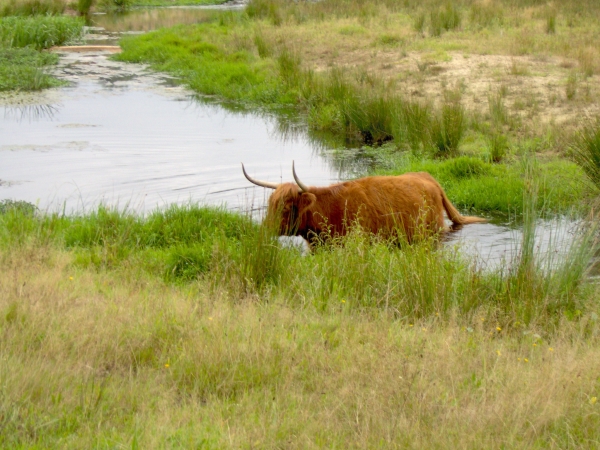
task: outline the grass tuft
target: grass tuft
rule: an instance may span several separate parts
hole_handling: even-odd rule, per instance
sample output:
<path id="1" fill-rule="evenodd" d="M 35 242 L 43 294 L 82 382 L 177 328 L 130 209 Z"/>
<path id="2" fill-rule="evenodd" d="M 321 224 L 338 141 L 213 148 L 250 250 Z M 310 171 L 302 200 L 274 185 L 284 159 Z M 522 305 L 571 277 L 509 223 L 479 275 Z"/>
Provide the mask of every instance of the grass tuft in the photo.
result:
<path id="1" fill-rule="evenodd" d="M 461 13 L 457 6 L 452 2 L 447 2 L 442 6 L 438 7 L 430 12 L 430 34 L 433 36 L 439 36 L 445 31 L 457 29 L 461 26 Z"/>
<path id="2" fill-rule="evenodd" d="M 46 67 L 55 64 L 58 60 L 58 56 L 54 54 L 39 52 L 31 48 L 0 48 L 0 91 L 9 91 L 13 90 L 34 91 L 62 85 L 63 83 L 57 79 L 48 75 L 45 70 Z"/>
<path id="3" fill-rule="evenodd" d="M 5 46 L 10 47 L 26 47 L 30 46 L 39 50 L 66 43 L 81 36 L 84 24 L 83 19 L 70 17 L 57 17 L 35 16 L 33 17 L 8 17 L 0 18 L 0 43 Z"/>
<path id="4" fill-rule="evenodd" d="M 597 192 L 600 191 L 600 118 L 594 121 L 590 121 L 583 126 L 574 142 L 571 145 L 571 152 L 573 159 L 583 170 L 587 178 L 588 186 Z"/>
<path id="5" fill-rule="evenodd" d="M 431 141 L 433 148 L 434 156 L 440 158 L 446 158 L 457 155 L 460 143 L 462 139 L 465 128 L 465 111 L 460 100 L 460 96 L 456 93 L 447 93 L 439 116 L 433 118 L 430 130 Z"/>

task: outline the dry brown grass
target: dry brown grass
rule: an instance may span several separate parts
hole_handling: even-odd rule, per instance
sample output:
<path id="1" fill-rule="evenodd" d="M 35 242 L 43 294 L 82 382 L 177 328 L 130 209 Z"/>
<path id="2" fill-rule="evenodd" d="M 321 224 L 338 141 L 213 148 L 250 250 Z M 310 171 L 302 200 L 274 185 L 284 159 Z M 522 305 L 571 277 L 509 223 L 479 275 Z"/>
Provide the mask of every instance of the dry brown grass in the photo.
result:
<path id="1" fill-rule="evenodd" d="M 563 322 L 552 335 L 538 336 L 531 329 L 507 333 L 483 318 L 408 323 L 378 312 L 363 313 L 343 308 L 320 313 L 309 307 L 287 307 L 276 298 L 231 300 L 225 292 L 209 295 L 202 282 L 178 289 L 130 270 L 95 272 L 73 268 L 69 254 L 46 248 L 26 248 L 2 253 L 0 265 L 0 423 L 3 428 L 2 446 L 27 446 L 85 448 L 96 446 L 184 447 L 199 446 L 226 448 L 362 448 L 385 447 L 422 448 L 516 448 L 591 448 L 599 444 L 599 390 L 600 352 L 597 322 Z"/>
<path id="2" fill-rule="evenodd" d="M 460 28 L 437 37 L 414 29 L 414 18 L 418 15 L 417 11 L 378 4 L 368 9 L 368 14 L 350 10 L 345 16 L 331 14 L 322 20 L 297 21 L 291 13 L 277 27 L 267 21 L 260 23 L 262 37 L 275 46 L 284 45 L 300 52 L 304 66 L 320 72 L 336 65 L 346 70 L 372 74 L 385 79 L 393 89 L 418 99 L 439 102 L 447 89 L 459 85 L 463 93 L 463 103 L 478 116 L 486 113 L 488 92 L 496 91 L 501 85 L 510 88 L 505 102 L 512 114 L 523 121 L 519 125 L 532 133 L 551 124 L 576 126 L 582 113 L 594 116 L 600 113 L 600 32 L 597 26 L 598 8 L 589 8 L 587 17 L 573 13 L 573 5 L 554 5 L 552 12 L 556 17 L 556 32 L 548 33 L 546 29 L 549 10 L 546 5 L 521 7 L 509 2 L 473 2 L 472 7 L 462 9 L 463 22 Z M 573 68 L 583 75 L 581 81 L 587 95 L 568 98 L 564 91 Z M 477 6 L 491 10 L 487 19 L 474 16 L 472 11 Z"/>

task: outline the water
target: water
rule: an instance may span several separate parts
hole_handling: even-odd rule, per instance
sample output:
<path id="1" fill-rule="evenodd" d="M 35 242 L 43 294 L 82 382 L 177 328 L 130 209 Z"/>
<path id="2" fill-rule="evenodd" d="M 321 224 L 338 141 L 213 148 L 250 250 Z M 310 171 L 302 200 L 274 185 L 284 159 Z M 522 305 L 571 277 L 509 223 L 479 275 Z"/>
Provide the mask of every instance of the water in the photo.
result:
<path id="1" fill-rule="evenodd" d="M 169 204 L 196 201 L 213 205 L 225 204 L 232 209 L 250 209 L 264 204 L 265 189 L 253 187 L 243 176 L 240 163 L 244 162 L 250 174 L 257 178 L 279 182 L 292 180 L 291 165 L 294 159 L 299 175 L 309 184 L 337 182 L 339 175 L 327 159 L 322 157 L 305 135 L 284 138 L 279 132 L 275 118 L 230 111 L 216 105 L 202 104 L 182 88 L 173 86 L 172 80 L 150 72 L 140 65 L 129 65 L 108 60 L 105 54 L 94 52 L 82 54 L 64 54 L 57 72 L 74 83 L 70 87 L 54 90 L 37 97 L 25 97 L 20 105 L 0 106 L 0 181 L 0 196 L 33 202 L 43 210 L 87 211 L 101 203 L 145 211 Z"/>
<path id="2" fill-rule="evenodd" d="M 476 265 L 485 269 L 496 269 L 509 266 L 515 262 L 520 250 L 523 233 L 522 228 L 519 224 L 492 219 L 492 223 L 474 224 L 465 226 L 457 231 L 448 233 L 445 237 L 444 242 L 446 246 L 458 246 L 461 252 L 475 257 Z M 534 250 L 539 265 L 544 268 L 555 269 L 567 254 L 575 238 L 580 233 L 580 222 L 567 217 L 558 217 L 551 219 L 541 219 L 536 222 Z"/>

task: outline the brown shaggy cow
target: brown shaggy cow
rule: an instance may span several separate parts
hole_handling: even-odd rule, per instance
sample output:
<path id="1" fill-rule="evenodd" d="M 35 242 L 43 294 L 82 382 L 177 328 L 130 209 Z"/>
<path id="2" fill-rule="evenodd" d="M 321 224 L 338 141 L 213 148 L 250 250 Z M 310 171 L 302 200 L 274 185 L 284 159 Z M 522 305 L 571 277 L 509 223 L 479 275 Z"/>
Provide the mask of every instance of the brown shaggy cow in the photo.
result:
<path id="1" fill-rule="evenodd" d="M 293 164 L 292 169 L 296 183 L 270 183 L 252 179 L 246 172 L 242 163 L 243 173 L 248 180 L 257 185 L 275 190 L 269 199 L 267 219 L 280 221 L 280 234 L 289 236 L 296 235 L 301 236 L 311 242 L 323 237 L 345 235 L 352 224 L 359 223 L 362 229 L 378 234 L 386 238 L 398 238 L 401 233 L 410 243 L 417 237 L 436 235 L 445 229 L 444 218 L 444 210 L 454 225 L 461 225 L 486 222 L 482 217 L 462 216 L 449 200 L 439 183 L 429 174 L 424 172 L 408 173 L 398 176 L 377 176 L 367 177 L 332 185 L 328 187 L 308 187 L 299 180 Z"/>

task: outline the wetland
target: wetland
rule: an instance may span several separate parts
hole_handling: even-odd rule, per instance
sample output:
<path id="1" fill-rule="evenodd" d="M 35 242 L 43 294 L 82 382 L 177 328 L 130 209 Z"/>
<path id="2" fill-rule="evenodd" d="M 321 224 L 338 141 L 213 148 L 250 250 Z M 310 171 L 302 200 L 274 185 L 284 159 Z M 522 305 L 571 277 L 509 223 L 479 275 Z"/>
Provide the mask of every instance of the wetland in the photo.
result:
<path id="1" fill-rule="evenodd" d="M 92 14 L 87 22 L 70 17 L 67 36 L 53 41 L 52 18 L 20 20 L 3 21 L 0 111 L 0 448 L 591 448 L 599 446 L 600 304 L 593 264 L 598 255 L 596 205 L 600 175 L 599 8 L 595 0 L 548 3 L 527 0 L 467 1 L 324 0 L 319 2 L 251 0 L 247 7 L 133 9 L 127 14 Z M 367 175 L 428 171 L 438 180 L 461 213 L 486 216 L 490 223 L 469 225 L 446 236 L 442 243 L 427 240 L 399 248 L 356 230 L 304 255 L 261 224 L 268 192 L 250 185 L 241 172 L 241 161 L 253 177 L 276 182 L 292 180 L 291 161 L 306 184 L 323 185 Z M 119 46 L 120 53 L 93 48 L 47 52 L 43 47 L 81 45 Z M 30 11 L 27 0 L 9 0 L 0 11 Z M 91 4 L 92 13 L 122 8 L 105 2 Z M 51 3 L 60 15 L 74 6 Z"/>

